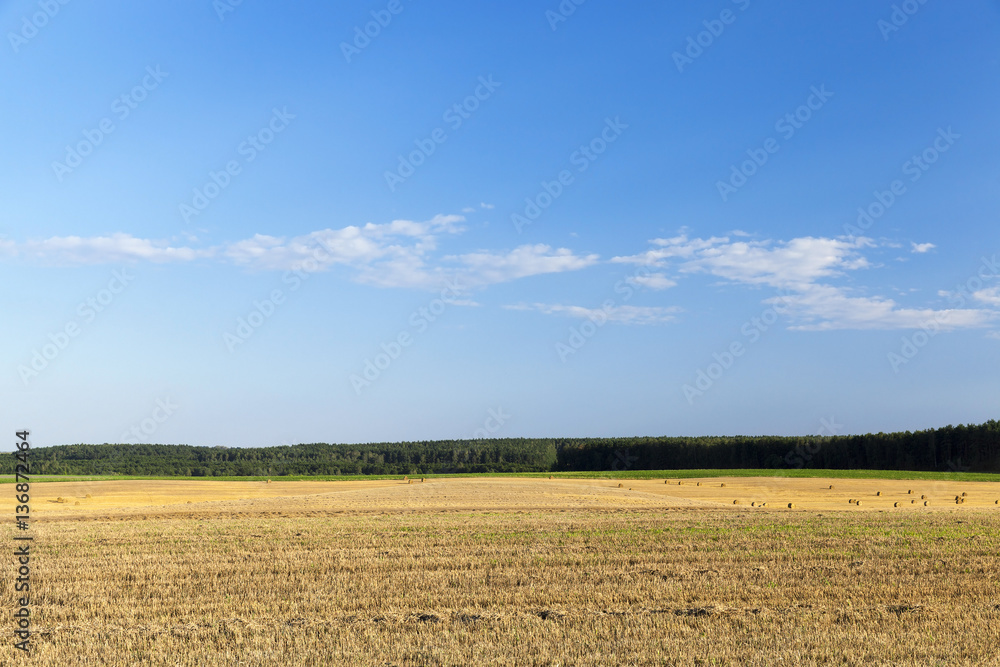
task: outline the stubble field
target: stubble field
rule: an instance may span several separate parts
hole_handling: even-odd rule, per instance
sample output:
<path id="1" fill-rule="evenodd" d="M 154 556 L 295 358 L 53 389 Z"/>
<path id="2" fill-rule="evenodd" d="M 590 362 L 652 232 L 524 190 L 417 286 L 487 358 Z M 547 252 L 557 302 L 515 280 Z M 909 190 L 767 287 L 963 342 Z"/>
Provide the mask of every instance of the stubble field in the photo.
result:
<path id="1" fill-rule="evenodd" d="M 984 482 L 753 478 L 658 480 L 458 478 L 408 481 L 306 482 L 124 481 L 33 484 L 32 665 L 872 665 L 1000 665 L 1000 485 Z M 4 484 L 0 507 L 13 514 L 13 488 Z M 3 664 L 22 663 L 9 638 Z M 15 608 L 11 585 L 4 590 L 7 610 Z"/>

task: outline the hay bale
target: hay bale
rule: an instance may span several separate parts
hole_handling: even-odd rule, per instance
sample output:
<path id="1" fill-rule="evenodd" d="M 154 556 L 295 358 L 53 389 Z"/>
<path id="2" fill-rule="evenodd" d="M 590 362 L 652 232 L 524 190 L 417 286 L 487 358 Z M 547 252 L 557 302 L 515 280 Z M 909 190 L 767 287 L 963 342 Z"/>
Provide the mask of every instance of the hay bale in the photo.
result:
<path id="1" fill-rule="evenodd" d="M 741 502 L 737 499 L 733 500 L 733 502 L 734 505 L 739 505 L 740 503 Z"/>
<path id="2" fill-rule="evenodd" d="M 923 493 L 920 497 L 921 500 L 923 500 L 927 499 L 926 495 L 923 495 Z"/>
<path id="3" fill-rule="evenodd" d="M 269 480 L 268 478 L 266 481 L 267 484 L 270 484 L 271 482 L 270 478 Z"/>
<path id="4" fill-rule="evenodd" d="M 876 496 L 881 496 L 882 494 L 882 492 L 881 491 L 877 491 L 876 494 Z"/>
<path id="5" fill-rule="evenodd" d="M 766 507 L 767 505 L 767 503 L 765 502 L 763 502 L 759 505 L 762 507 Z"/>
<path id="6" fill-rule="evenodd" d="M 862 505 L 862 501 L 860 500 L 859 499 L 856 503 L 857 506 L 861 506 Z"/>
<path id="7" fill-rule="evenodd" d="M 664 480 L 664 484 L 669 484 L 669 480 Z"/>
<path id="8" fill-rule="evenodd" d="M 792 502 L 788 503 L 788 508 L 794 508 L 794 503 L 790 503 Z"/>
<path id="9" fill-rule="evenodd" d="M 962 497 L 966 497 L 967 495 L 967 493 L 966 492 L 962 492 L 961 495 Z"/>
<path id="10" fill-rule="evenodd" d="M 413 484 L 413 480 L 408 480 L 408 484 Z"/>
<path id="11" fill-rule="evenodd" d="M 618 488 L 623 488 L 623 484 L 619 483 L 618 486 Z"/>
<path id="12" fill-rule="evenodd" d="M 751 507 L 755 507 L 756 505 L 756 503 L 755 502 L 751 502 Z"/>
<path id="13" fill-rule="evenodd" d="M 894 505 L 894 507 L 899 507 L 899 502 L 895 502 Z"/>
<path id="14" fill-rule="evenodd" d="M 855 499 L 849 499 L 849 504 L 854 504 L 856 502 Z"/>
<path id="15" fill-rule="evenodd" d="M 91 499 L 92 497 L 92 495 L 88 493 L 85 497 L 87 499 Z"/>
<path id="16" fill-rule="evenodd" d="M 907 493 L 911 495 L 913 494 L 913 491 L 912 490 L 908 490 Z"/>
<path id="17" fill-rule="evenodd" d="M 915 504 L 916 500 L 911 500 L 911 504 Z"/>
<path id="18" fill-rule="evenodd" d="M 697 481 L 696 486 L 702 486 L 702 482 L 698 482 Z"/>
<path id="19" fill-rule="evenodd" d="M 832 485 L 829 485 L 829 489 L 832 490 L 834 489 L 834 485 L 830 484 Z"/>
<path id="20" fill-rule="evenodd" d="M 684 484 L 683 483 L 683 482 L 679 480 L 677 484 L 680 485 Z"/>
<path id="21" fill-rule="evenodd" d="M 549 477 L 550 480 L 554 478 L 551 474 Z"/>
<path id="22" fill-rule="evenodd" d="M 726 484 L 725 483 L 721 483 L 720 486 L 720 488 L 725 488 L 726 486 Z"/>
<path id="23" fill-rule="evenodd" d="M 929 505 L 929 501 L 924 501 L 923 505 L 926 506 L 928 506 Z"/>

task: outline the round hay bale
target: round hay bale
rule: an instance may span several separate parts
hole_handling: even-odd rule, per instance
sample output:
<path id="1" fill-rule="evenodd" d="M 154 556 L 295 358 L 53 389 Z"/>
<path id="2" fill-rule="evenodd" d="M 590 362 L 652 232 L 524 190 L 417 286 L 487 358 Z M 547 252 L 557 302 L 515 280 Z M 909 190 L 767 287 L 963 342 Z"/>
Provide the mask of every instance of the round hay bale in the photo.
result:
<path id="1" fill-rule="evenodd" d="M 408 484 L 413 484 L 413 480 L 407 480 L 408 482 Z"/>
<path id="2" fill-rule="evenodd" d="M 929 505 L 929 501 L 924 501 L 923 505 L 926 506 L 928 506 Z"/>
<path id="3" fill-rule="evenodd" d="M 80 504 L 79 501 L 76 501 L 75 500 L 74 505 L 78 506 Z"/>
<path id="4" fill-rule="evenodd" d="M 794 508 L 794 503 L 790 503 L 792 502 L 788 503 L 788 508 Z"/>
<path id="5" fill-rule="evenodd" d="M 88 493 L 85 497 L 87 499 L 91 499 L 92 497 L 92 495 Z"/>
<path id="6" fill-rule="evenodd" d="M 849 504 L 854 504 L 855 502 L 855 500 L 853 499 L 849 499 Z"/>
<path id="7" fill-rule="evenodd" d="M 550 480 L 554 478 L 553 477 L 551 474 L 549 477 Z"/>
<path id="8" fill-rule="evenodd" d="M 618 486 L 618 488 L 623 488 L 623 484 L 619 483 Z"/>
<path id="9" fill-rule="evenodd" d="M 271 482 L 270 478 L 269 480 L 268 478 L 266 481 L 267 484 L 270 484 Z"/>
<path id="10" fill-rule="evenodd" d="M 925 494 L 924 496 L 923 493 L 920 497 L 921 500 L 925 500 L 927 498 Z"/>
<path id="11" fill-rule="evenodd" d="M 856 503 L 857 506 L 861 506 L 862 505 L 862 501 L 860 500 L 859 499 Z"/>
<path id="12" fill-rule="evenodd" d="M 907 493 L 911 495 L 913 494 L 913 491 L 912 490 L 908 490 Z"/>
<path id="13" fill-rule="evenodd" d="M 832 490 L 834 489 L 834 485 L 830 484 L 832 485 L 829 485 L 829 489 Z"/>
<path id="14" fill-rule="evenodd" d="M 755 502 L 751 502 L 751 507 L 755 507 L 756 505 L 756 503 Z"/>
<path id="15" fill-rule="evenodd" d="M 767 506 L 767 502 L 763 502 L 759 505 L 762 507 L 766 507 Z"/>
<path id="16" fill-rule="evenodd" d="M 664 484 L 669 484 L 669 480 L 664 480 Z"/>
<path id="17" fill-rule="evenodd" d="M 995 505 L 1000 505 L 1000 499 L 996 500 L 995 501 Z"/>
<path id="18" fill-rule="evenodd" d="M 726 484 L 725 483 L 721 483 L 720 486 L 720 488 L 725 488 L 726 486 Z"/>
<path id="19" fill-rule="evenodd" d="M 683 483 L 683 482 L 679 480 L 677 484 L 680 485 L 684 484 Z"/>
<path id="20" fill-rule="evenodd" d="M 915 504 L 916 500 L 911 500 L 911 504 Z"/>
<path id="21" fill-rule="evenodd" d="M 739 505 L 740 503 L 741 502 L 737 499 L 733 501 L 734 506 L 735 505 Z"/>
<path id="22" fill-rule="evenodd" d="M 702 483 L 697 481 L 696 486 L 702 486 Z"/>
<path id="23" fill-rule="evenodd" d="M 894 507 L 899 507 L 899 502 L 895 502 L 894 505 Z"/>
<path id="24" fill-rule="evenodd" d="M 423 479 L 422 477 L 420 481 L 423 483 L 425 481 L 424 477 Z"/>
<path id="25" fill-rule="evenodd" d="M 966 492 L 962 492 L 961 495 L 962 497 L 966 497 L 967 495 L 967 493 Z"/>
<path id="26" fill-rule="evenodd" d="M 882 492 L 881 491 L 877 491 L 876 494 L 876 496 L 881 496 L 882 494 Z"/>

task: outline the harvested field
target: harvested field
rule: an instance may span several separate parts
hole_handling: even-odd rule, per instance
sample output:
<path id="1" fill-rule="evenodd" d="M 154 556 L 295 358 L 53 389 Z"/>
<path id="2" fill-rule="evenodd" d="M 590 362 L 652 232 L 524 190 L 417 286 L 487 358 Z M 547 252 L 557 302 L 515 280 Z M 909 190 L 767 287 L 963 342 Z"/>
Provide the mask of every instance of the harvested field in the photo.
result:
<path id="1" fill-rule="evenodd" d="M 729 478 L 708 483 L 663 484 L 664 480 L 629 480 L 630 491 L 616 480 L 463 478 L 358 482 L 291 482 L 133 481 L 32 484 L 35 543 L 33 598 L 37 665 L 554 665 L 995 664 L 1000 624 L 1000 518 L 994 484 L 838 479 L 833 490 L 828 479 Z M 931 506 L 907 501 L 926 494 Z M 967 503 L 956 506 L 954 497 L 966 492 Z"/>

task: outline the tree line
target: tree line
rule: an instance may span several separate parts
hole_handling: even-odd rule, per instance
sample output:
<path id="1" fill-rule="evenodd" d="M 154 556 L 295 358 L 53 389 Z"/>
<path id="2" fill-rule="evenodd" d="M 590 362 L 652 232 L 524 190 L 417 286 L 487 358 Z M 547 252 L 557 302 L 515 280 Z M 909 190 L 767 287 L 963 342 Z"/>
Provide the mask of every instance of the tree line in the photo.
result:
<path id="1" fill-rule="evenodd" d="M 977 425 L 961 425 L 921 431 L 821 437 L 753 436 L 582 438 L 519 438 L 354 444 L 350 445 L 318 443 L 256 448 L 147 444 L 77 444 L 34 448 L 31 461 L 33 474 L 108 474 L 165 476 L 239 476 L 421 474 L 512 472 L 595 471 L 714 468 L 753 468 L 776 469 L 801 468 L 1000 472 L 1000 422 L 993 420 Z M 12 456 L 1 458 L 0 473 L 12 474 L 16 462 Z"/>

